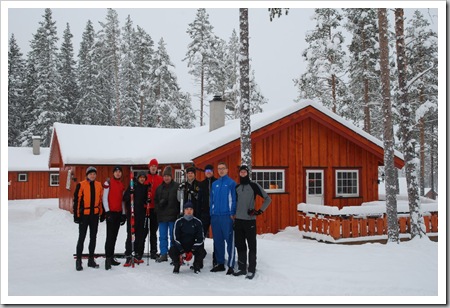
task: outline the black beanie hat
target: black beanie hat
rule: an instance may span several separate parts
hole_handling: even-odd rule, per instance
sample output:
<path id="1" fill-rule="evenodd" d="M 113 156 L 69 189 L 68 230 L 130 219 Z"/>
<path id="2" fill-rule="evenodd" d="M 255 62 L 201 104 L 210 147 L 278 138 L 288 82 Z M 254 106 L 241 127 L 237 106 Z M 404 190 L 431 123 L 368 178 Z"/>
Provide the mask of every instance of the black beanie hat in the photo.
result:
<path id="1" fill-rule="evenodd" d="M 241 165 L 239 169 L 239 171 L 243 170 L 247 170 L 245 171 L 249 172 L 249 169 L 247 165 Z"/>
<path id="2" fill-rule="evenodd" d="M 121 166 L 115 166 L 113 170 L 113 173 L 118 170 L 121 170 L 119 171 L 123 172 Z"/>
<path id="3" fill-rule="evenodd" d="M 214 169 L 213 165 L 209 164 L 205 166 L 205 170 L 209 170 L 213 171 Z"/>
<path id="4" fill-rule="evenodd" d="M 193 172 L 195 175 L 196 171 L 195 167 L 191 166 L 187 168 L 186 169 L 186 173 L 191 172 Z"/>

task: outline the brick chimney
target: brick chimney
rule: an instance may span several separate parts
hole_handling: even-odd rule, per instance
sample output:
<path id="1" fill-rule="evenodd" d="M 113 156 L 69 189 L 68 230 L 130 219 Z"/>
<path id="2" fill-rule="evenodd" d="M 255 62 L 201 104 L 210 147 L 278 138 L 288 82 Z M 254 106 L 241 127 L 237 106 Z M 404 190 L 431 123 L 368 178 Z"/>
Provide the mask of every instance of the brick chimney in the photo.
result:
<path id="1" fill-rule="evenodd" d="M 40 151 L 41 137 L 39 136 L 32 136 L 33 152 L 34 155 L 40 155 Z"/>
<path id="2" fill-rule="evenodd" d="M 212 101 L 210 101 L 210 121 L 209 130 L 210 132 L 225 125 L 225 107 L 226 103 L 222 98 L 220 95 L 215 95 Z"/>

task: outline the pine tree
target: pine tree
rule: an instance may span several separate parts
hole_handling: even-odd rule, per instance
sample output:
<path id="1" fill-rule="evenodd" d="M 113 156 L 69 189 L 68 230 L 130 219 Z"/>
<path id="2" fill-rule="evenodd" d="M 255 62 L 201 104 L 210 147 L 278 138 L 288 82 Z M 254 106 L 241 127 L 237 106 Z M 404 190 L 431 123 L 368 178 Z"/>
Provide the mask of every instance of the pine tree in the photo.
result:
<path id="1" fill-rule="evenodd" d="M 366 8 L 362 9 L 344 9 L 347 19 L 346 27 L 352 35 L 352 40 L 349 46 L 350 58 L 349 68 L 350 74 L 349 90 L 353 98 L 353 105 L 348 109 L 354 111 L 346 117 L 352 118 L 354 122 L 363 127 L 365 131 L 378 137 L 382 137 L 382 130 L 376 127 L 382 128 L 382 122 L 378 115 L 382 113 L 380 104 L 381 98 L 379 89 L 380 87 L 380 81 L 378 64 L 379 54 L 377 15 L 376 9 Z M 375 128 L 372 133 L 372 127 Z"/>
<path id="2" fill-rule="evenodd" d="M 153 82 L 151 73 L 154 59 L 154 51 L 153 49 L 154 43 L 150 35 L 141 27 L 137 26 L 136 34 L 134 39 L 135 43 L 135 66 L 138 74 L 139 104 L 139 127 L 151 126 L 152 116 L 153 116 L 150 111 L 152 102 L 154 99 Z"/>
<path id="3" fill-rule="evenodd" d="M 420 11 L 416 10 L 407 25 L 405 33 L 405 51 L 407 59 L 411 59 L 407 66 L 408 80 L 412 81 L 408 83 L 408 99 L 415 114 L 415 121 L 419 127 L 416 131 L 415 138 L 419 139 L 420 149 L 419 153 L 420 157 L 420 195 L 424 196 L 424 190 L 425 184 L 431 182 L 431 177 L 429 182 L 425 175 L 426 174 L 434 175 L 438 169 L 430 170 L 431 161 L 431 156 L 436 154 L 431 143 L 437 139 L 437 135 L 433 135 L 432 125 L 437 127 L 437 121 L 438 101 L 437 97 L 438 91 L 438 78 L 437 63 L 438 59 L 437 40 L 437 34 L 431 30 L 429 21 L 424 18 Z"/>
<path id="4" fill-rule="evenodd" d="M 58 38 L 55 23 L 52 18 L 52 13 L 51 9 L 45 9 L 44 20 L 39 22 L 40 26 L 35 34 L 31 43 L 31 54 L 28 61 L 33 61 L 36 75 L 35 74 L 36 88 L 32 90 L 35 98 L 35 105 L 32 113 L 33 121 L 29 127 L 25 130 L 24 135 L 29 137 L 33 135 L 42 136 L 42 146 L 49 146 L 53 127 L 53 123 L 63 120 L 66 116 L 64 112 L 61 95 L 61 78 L 58 70 L 59 64 L 58 49 L 57 44 Z"/>
<path id="5" fill-rule="evenodd" d="M 99 76 L 101 85 L 102 85 L 101 92 L 102 97 L 107 105 L 108 105 L 111 112 L 111 125 L 121 126 L 122 122 L 122 118 L 121 105 L 119 72 L 121 56 L 120 54 L 121 36 L 117 11 L 108 8 L 105 22 L 100 22 L 101 28 L 97 34 L 96 57 L 100 64 Z"/>
<path id="6" fill-rule="evenodd" d="M 239 61 L 240 69 L 240 131 L 241 153 L 241 164 L 248 166 L 250 175 L 251 177 L 252 161 L 252 153 L 251 130 L 250 107 L 250 79 L 249 75 L 250 70 L 249 57 L 249 31 L 248 8 L 240 8 L 239 11 L 240 39 L 240 63 Z"/>
<path id="7" fill-rule="evenodd" d="M 154 89 L 155 103 L 151 111 L 156 121 L 152 126 L 156 127 L 173 128 L 181 128 L 181 125 L 185 125 L 195 119 L 189 96 L 181 93 L 175 73 L 175 67 L 170 58 L 167 52 L 163 38 L 161 38 L 156 52 L 153 77 L 154 83 Z"/>
<path id="8" fill-rule="evenodd" d="M 216 47 L 217 38 L 213 32 L 213 27 L 209 21 L 209 16 L 204 8 L 199 8 L 197 12 L 195 20 L 191 23 L 189 25 L 187 32 L 192 40 L 188 45 L 188 50 L 183 61 L 187 60 L 188 62 L 189 73 L 193 75 L 195 79 L 200 85 L 200 91 L 199 95 L 200 99 L 200 126 L 203 126 L 205 85 L 209 83 L 212 77 L 209 73 L 213 71 L 216 65 L 215 53 L 214 50 Z"/>
<path id="9" fill-rule="evenodd" d="M 21 144 L 19 137 L 24 128 L 24 122 L 22 118 L 25 113 L 26 100 L 25 93 L 25 61 L 15 38 L 14 34 L 12 34 L 9 41 L 8 60 L 8 146 L 20 146 Z"/>
<path id="10" fill-rule="evenodd" d="M 380 61 L 381 79 L 383 102 L 384 124 L 384 161 L 385 171 L 386 193 L 386 204 L 388 236 L 388 242 L 399 243 L 399 233 L 397 213 L 396 184 L 397 178 L 395 173 L 394 156 L 394 142 L 392 116 L 392 109 L 390 95 L 390 81 L 389 58 L 387 12 L 385 8 L 378 8 L 379 31 L 380 53 Z"/>
<path id="11" fill-rule="evenodd" d="M 78 55 L 78 64 L 77 71 L 78 81 L 80 88 L 79 98 L 75 112 L 76 116 L 74 120 L 75 123 L 85 124 L 110 125 L 110 113 L 106 106 L 104 105 L 105 99 L 102 95 L 102 87 L 100 75 L 100 63 L 97 58 L 95 36 L 95 31 L 92 22 L 88 20 L 84 31 L 82 35 L 82 39 Z"/>
<path id="12" fill-rule="evenodd" d="M 307 63 L 307 71 L 294 81 L 300 91 L 298 99 L 308 98 L 311 99 L 319 99 L 323 105 L 328 107 L 336 114 L 338 109 L 343 107 L 342 101 L 343 97 L 337 94 L 345 94 L 345 83 L 341 78 L 344 74 L 344 67 L 345 53 L 342 48 L 344 38 L 339 28 L 342 20 L 342 16 L 338 10 L 329 8 L 322 9 L 315 9 L 315 13 L 313 17 L 316 22 L 315 30 L 306 35 L 306 41 L 309 45 L 302 55 Z"/>
<path id="13" fill-rule="evenodd" d="M 60 66 L 59 70 L 61 75 L 61 94 L 63 106 L 63 113 L 67 116 L 61 119 L 62 122 L 69 123 L 75 123 L 76 118 L 75 111 L 79 98 L 79 93 L 76 75 L 76 63 L 74 59 L 72 39 L 74 37 L 71 33 L 69 24 L 67 23 L 63 36 L 63 40 L 60 51 L 60 58 L 59 62 Z"/>
<path id="14" fill-rule="evenodd" d="M 136 37 L 135 39 L 136 34 L 129 14 L 122 30 L 122 38 L 121 51 L 122 59 L 120 69 L 120 76 L 119 78 L 120 82 L 121 104 L 120 110 L 122 110 L 122 126 L 138 126 L 139 124 L 140 103 L 139 92 L 139 73 L 136 66 Z"/>

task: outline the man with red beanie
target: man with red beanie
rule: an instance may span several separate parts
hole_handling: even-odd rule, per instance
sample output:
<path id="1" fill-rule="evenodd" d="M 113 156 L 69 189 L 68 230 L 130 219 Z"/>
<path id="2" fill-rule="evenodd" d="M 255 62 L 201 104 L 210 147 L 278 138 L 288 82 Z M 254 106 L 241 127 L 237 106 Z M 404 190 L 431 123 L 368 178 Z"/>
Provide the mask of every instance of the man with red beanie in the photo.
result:
<path id="1" fill-rule="evenodd" d="M 148 193 L 148 197 L 146 209 L 146 219 L 150 218 L 149 219 L 150 223 L 150 255 L 151 259 L 156 259 L 160 256 L 157 253 L 157 238 L 158 224 L 157 217 L 155 212 L 155 208 L 154 197 L 155 196 L 157 187 L 161 185 L 163 181 L 163 177 L 158 174 L 158 160 L 154 158 L 150 160 L 148 167 L 149 167 L 149 172 L 145 184 L 149 186 Z M 148 232 L 148 225 L 147 229 L 143 231 L 147 234 Z M 144 247 L 145 245 L 145 237 L 144 239 Z"/>

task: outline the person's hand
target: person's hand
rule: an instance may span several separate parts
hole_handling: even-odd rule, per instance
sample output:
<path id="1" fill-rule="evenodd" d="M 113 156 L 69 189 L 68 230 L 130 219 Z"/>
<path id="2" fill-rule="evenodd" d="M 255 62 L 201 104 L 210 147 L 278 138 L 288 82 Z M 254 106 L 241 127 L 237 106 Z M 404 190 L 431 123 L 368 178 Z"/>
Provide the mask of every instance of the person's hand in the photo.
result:
<path id="1" fill-rule="evenodd" d="M 120 225 L 124 225 L 127 219 L 126 215 L 124 214 L 122 214 L 121 217 L 120 221 Z"/>
<path id="2" fill-rule="evenodd" d="M 76 224 L 80 224 L 81 222 L 81 218 L 78 216 L 74 215 L 74 221 Z"/>
<path id="3" fill-rule="evenodd" d="M 106 218 L 106 215 L 104 211 L 100 216 L 100 222 L 104 222 Z"/>

